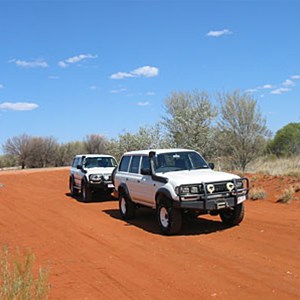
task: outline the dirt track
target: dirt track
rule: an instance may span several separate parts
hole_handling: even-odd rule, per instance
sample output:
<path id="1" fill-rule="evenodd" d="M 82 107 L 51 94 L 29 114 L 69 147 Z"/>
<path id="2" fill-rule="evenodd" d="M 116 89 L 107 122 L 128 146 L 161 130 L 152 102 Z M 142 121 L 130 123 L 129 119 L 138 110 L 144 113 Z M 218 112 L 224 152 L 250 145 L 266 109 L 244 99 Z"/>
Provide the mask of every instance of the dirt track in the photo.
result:
<path id="1" fill-rule="evenodd" d="M 180 235 L 170 237 L 160 236 L 153 211 L 144 210 L 139 212 L 136 219 L 129 223 L 119 218 L 117 201 L 106 198 L 96 198 L 93 203 L 82 203 L 68 195 L 68 169 L 30 172 L 17 171 L 0 173 L 0 216 L 0 246 L 31 248 L 40 264 L 50 266 L 50 299 L 219 299 L 300 299 L 300 200 L 287 204 L 274 203 L 275 196 L 269 193 L 268 199 L 261 201 L 246 201 L 246 218 L 239 227 L 224 228 L 218 217 L 205 216 L 185 227 Z M 272 181 L 279 192 L 278 187 L 284 188 L 284 181 L 276 178 L 269 182 L 268 191 Z"/>

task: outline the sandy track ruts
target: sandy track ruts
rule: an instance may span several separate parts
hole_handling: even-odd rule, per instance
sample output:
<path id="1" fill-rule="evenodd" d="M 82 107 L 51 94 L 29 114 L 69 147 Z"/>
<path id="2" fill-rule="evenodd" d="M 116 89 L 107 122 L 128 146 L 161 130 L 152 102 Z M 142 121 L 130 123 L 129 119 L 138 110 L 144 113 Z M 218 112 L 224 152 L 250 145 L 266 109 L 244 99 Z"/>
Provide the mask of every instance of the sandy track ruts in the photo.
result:
<path id="1" fill-rule="evenodd" d="M 68 169 L 55 169 L 47 172 L 10 172 L 0 173 L 0 183 L 4 184 L 0 189 L 0 244 L 12 247 L 31 248 L 37 258 L 37 262 L 44 266 L 49 265 L 51 286 L 50 299 L 250 299 L 300 299 L 300 200 L 287 205 L 277 204 L 267 200 L 251 202 L 246 201 L 246 218 L 239 227 L 225 228 L 217 217 L 206 216 L 189 225 L 185 224 L 181 235 L 169 237 L 160 235 L 155 220 L 155 213 L 149 210 L 141 210 L 134 221 L 126 222 L 119 218 L 117 201 L 102 196 L 96 196 L 93 203 L 84 203 L 68 195 Z"/>

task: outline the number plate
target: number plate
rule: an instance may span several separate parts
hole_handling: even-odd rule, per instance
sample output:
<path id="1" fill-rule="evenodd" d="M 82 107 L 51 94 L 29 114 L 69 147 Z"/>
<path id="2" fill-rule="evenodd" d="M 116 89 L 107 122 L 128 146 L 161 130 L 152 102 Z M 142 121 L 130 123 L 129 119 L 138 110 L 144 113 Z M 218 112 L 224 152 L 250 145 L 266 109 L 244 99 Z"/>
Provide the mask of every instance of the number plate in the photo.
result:
<path id="1" fill-rule="evenodd" d="M 238 204 L 246 200 L 246 195 L 242 195 L 244 196 L 241 196 L 237 198 L 237 202 Z"/>

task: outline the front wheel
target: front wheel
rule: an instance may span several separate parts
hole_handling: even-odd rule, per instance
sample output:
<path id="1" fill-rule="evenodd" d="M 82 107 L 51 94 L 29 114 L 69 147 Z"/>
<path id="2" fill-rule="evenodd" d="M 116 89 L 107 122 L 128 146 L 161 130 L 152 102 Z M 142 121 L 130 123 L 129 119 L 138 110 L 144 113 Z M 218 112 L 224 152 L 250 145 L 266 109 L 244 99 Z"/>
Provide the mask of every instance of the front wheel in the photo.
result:
<path id="1" fill-rule="evenodd" d="M 160 229 L 164 235 L 170 235 L 175 234 L 179 232 L 182 226 L 182 214 L 180 210 L 173 207 L 172 206 L 168 201 L 160 201 L 157 208 L 157 218 Z"/>
<path id="2" fill-rule="evenodd" d="M 122 218 L 125 219 L 133 219 L 135 216 L 136 209 L 135 205 L 128 196 L 124 195 L 124 193 L 119 193 L 119 210 Z"/>
<path id="3" fill-rule="evenodd" d="M 238 225 L 243 219 L 244 217 L 244 205 L 245 204 L 241 203 L 236 206 L 232 208 L 227 209 L 220 212 L 220 217 L 222 221 L 225 225 L 232 226 Z"/>
<path id="4" fill-rule="evenodd" d="M 86 182 L 82 182 L 82 198 L 83 202 L 90 202 L 92 199 L 92 192 L 90 188 L 89 188 L 87 183 Z"/>
<path id="5" fill-rule="evenodd" d="M 73 177 L 70 177 L 70 193 L 73 197 L 74 196 L 78 195 L 79 191 L 75 186 L 74 179 Z"/>

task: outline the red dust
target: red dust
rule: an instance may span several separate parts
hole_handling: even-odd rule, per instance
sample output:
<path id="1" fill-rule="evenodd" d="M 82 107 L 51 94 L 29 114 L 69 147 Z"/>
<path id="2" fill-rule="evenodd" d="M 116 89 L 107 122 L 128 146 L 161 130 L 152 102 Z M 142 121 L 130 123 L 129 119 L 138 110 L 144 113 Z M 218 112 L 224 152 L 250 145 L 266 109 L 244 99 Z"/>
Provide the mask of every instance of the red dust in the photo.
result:
<path id="1" fill-rule="evenodd" d="M 79 198 L 73 198 L 68 193 L 68 169 L 56 169 L 50 170 L 0 172 L 0 246 L 19 247 L 25 249 L 30 248 L 37 258 L 37 262 L 43 266 L 49 266 L 51 287 L 49 299 L 241 299 L 300 299 L 300 200 L 295 200 L 289 204 L 277 204 L 276 199 L 287 187 L 299 184 L 299 180 L 287 177 L 277 177 L 262 175 L 251 175 L 251 186 L 263 187 L 267 194 L 266 200 L 246 201 L 246 212 L 244 221 L 238 226 L 230 228 L 224 227 L 218 217 L 204 216 L 191 223 L 184 224 L 182 232 L 176 236 L 167 237 L 160 234 L 153 211 L 145 209 L 139 211 L 136 219 L 129 222 L 120 219 L 118 211 L 118 202 L 107 196 L 95 195 L 93 203 L 82 203 Z M 300 199 L 299 191 L 294 195 Z"/>

